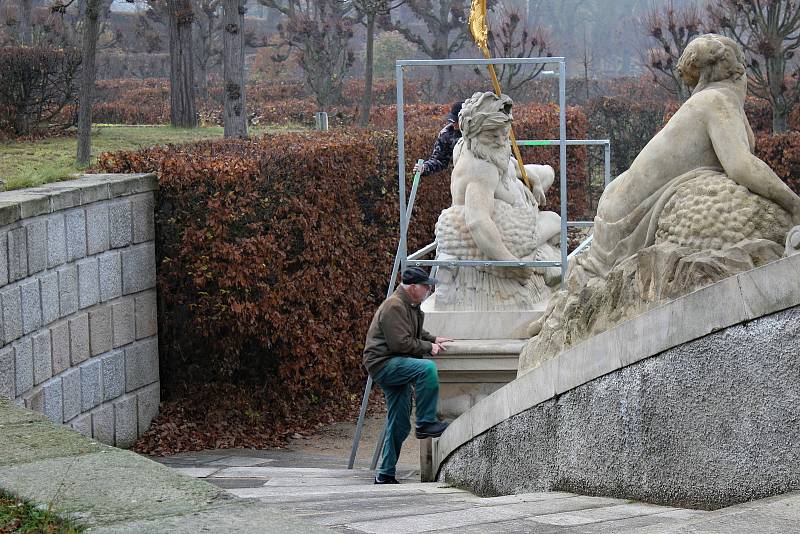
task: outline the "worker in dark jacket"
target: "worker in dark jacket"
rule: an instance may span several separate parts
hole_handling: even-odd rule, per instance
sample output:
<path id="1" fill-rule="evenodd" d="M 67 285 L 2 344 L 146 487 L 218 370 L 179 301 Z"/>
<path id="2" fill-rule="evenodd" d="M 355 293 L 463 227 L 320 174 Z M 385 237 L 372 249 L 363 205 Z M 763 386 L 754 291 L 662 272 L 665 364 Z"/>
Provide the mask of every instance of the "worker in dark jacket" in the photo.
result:
<path id="1" fill-rule="evenodd" d="M 452 156 L 455 145 L 462 136 L 459 125 L 458 116 L 462 108 L 463 102 L 456 102 L 451 107 L 450 113 L 446 116 L 448 123 L 439 133 L 435 143 L 433 151 L 429 159 L 420 164 L 416 164 L 414 168 L 414 172 L 421 172 L 422 177 L 430 174 L 438 172 L 447 168 L 452 160 Z"/>
<path id="2" fill-rule="evenodd" d="M 375 477 L 375 484 L 398 484 L 395 475 L 397 462 L 402 444 L 410 432 L 411 390 L 413 385 L 416 397 L 416 438 L 439 437 L 448 425 L 437 420 L 437 409 L 439 388 L 438 373 L 435 362 L 423 358 L 445 351 L 444 344 L 454 340 L 444 337 L 435 337 L 423 329 L 424 314 L 420 309 L 420 305 L 430 293 L 430 286 L 436 283 L 421 267 L 409 267 L 403 271 L 401 285 L 378 308 L 369 327 L 363 354 L 363 364 L 375 382 L 383 389 L 387 406 L 387 421 L 382 463 Z"/>

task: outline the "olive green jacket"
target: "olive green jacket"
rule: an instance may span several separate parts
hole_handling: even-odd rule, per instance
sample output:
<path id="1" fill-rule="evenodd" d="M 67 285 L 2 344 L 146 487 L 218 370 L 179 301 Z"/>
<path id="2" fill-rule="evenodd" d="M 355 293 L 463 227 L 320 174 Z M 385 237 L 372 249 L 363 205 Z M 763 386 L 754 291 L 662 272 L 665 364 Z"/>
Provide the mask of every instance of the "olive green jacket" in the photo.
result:
<path id="1" fill-rule="evenodd" d="M 380 306 L 376 312 L 368 329 L 363 356 L 363 364 L 371 376 L 375 376 L 388 362 L 393 356 L 401 356 L 421 358 L 430 354 L 435 337 L 423 329 L 424 314 L 418 305 L 413 303 L 401 285 Z"/>

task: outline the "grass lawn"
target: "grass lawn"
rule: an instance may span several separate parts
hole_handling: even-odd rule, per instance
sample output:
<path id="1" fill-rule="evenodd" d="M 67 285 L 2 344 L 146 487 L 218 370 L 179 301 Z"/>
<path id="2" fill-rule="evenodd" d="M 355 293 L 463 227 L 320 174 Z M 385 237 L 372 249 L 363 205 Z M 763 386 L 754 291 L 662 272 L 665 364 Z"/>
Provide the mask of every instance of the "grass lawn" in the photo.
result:
<path id="1" fill-rule="evenodd" d="M 61 180 L 70 179 L 70 175 L 82 170 L 74 164 L 77 146 L 75 136 L 28 142 L 0 142 L 0 177 L 5 183 L 5 190 L 25 188 Z M 182 143 L 223 137 L 223 128 L 218 126 L 183 129 L 165 126 L 95 125 L 93 129 L 92 142 L 92 162 L 96 162 L 96 157 L 103 152 L 134 149 L 159 144 Z M 296 131 L 306 128 L 292 125 L 249 129 L 250 135 L 259 135 L 267 132 Z"/>
<path id="2" fill-rule="evenodd" d="M 78 534 L 84 530 L 70 521 L 66 521 L 59 518 L 46 508 L 38 507 L 22 501 L 0 492 L 0 533 L 31 533 L 54 534 Z"/>

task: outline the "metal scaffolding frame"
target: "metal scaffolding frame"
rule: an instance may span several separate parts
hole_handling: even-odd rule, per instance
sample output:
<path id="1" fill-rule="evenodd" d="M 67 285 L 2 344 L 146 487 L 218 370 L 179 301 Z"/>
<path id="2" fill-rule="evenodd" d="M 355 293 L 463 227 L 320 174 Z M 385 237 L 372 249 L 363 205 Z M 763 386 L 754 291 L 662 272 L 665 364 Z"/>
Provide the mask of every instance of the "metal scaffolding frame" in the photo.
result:
<path id="1" fill-rule="evenodd" d="M 436 269 L 440 266 L 455 267 L 464 266 L 519 267 L 560 267 L 562 288 L 564 283 L 569 259 L 589 246 L 591 242 L 591 237 L 582 242 L 571 255 L 567 253 L 567 227 L 590 227 L 593 223 L 589 221 L 567 221 L 567 199 L 566 146 L 600 145 L 604 147 L 604 184 L 608 184 L 610 180 L 610 140 L 566 140 L 566 63 L 563 57 L 530 58 L 456 59 L 434 60 L 396 60 L 397 119 L 400 238 L 387 291 L 387 297 L 394 292 L 397 274 L 409 264 L 431 266 Z M 426 260 L 422 258 L 436 249 L 436 242 L 432 243 L 409 255 L 407 249 L 407 233 L 421 173 L 415 173 L 408 201 L 406 197 L 404 90 L 403 92 L 404 67 L 431 66 L 462 66 L 520 64 L 558 64 L 559 92 L 559 140 L 525 140 L 516 142 L 520 146 L 559 146 L 559 168 L 561 229 L 560 242 L 561 259 L 557 261 L 497 261 L 475 260 Z M 349 470 L 353 468 L 363 428 L 364 417 L 373 383 L 369 375 L 365 388 L 348 465 Z M 386 431 L 385 426 L 372 457 L 370 469 L 375 469 L 380 455 Z"/>

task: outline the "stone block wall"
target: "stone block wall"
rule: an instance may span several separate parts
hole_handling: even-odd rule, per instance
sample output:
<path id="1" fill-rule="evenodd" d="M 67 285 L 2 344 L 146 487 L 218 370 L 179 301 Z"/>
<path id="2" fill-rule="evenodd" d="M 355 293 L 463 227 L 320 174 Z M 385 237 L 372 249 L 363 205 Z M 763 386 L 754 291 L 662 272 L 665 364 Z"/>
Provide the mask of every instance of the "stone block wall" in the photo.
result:
<path id="1" fill-rule="evenodd" d="M 0 193 L 0 395 L 13 399 L 17 404 L 43 413 L 51 420 L 107 444 L 128 448 L 145 431 L 157 413 L 160 399 L 156 310 L 156 273 L 154 239 L 154 195 L 157 180 L 153 174 L 129 175 L 87 175 L 73 181 L 52 184 L 25 190 Z"/>

